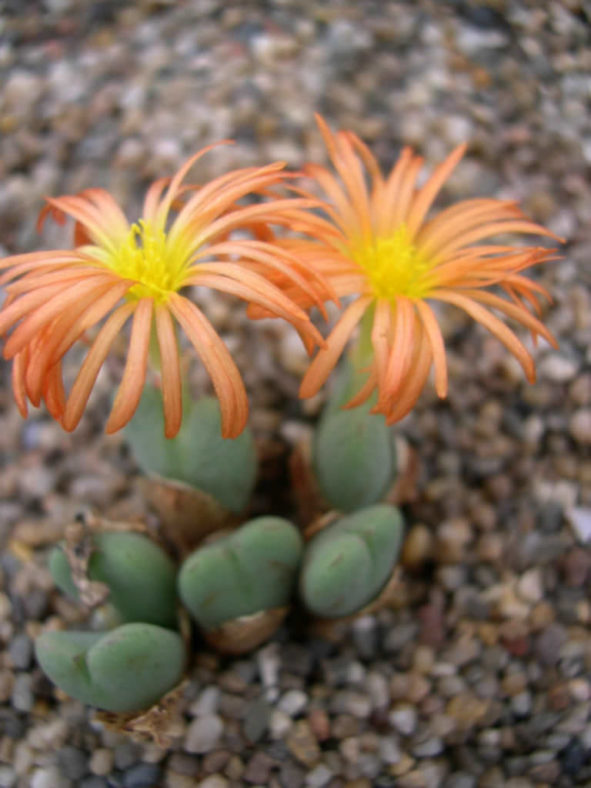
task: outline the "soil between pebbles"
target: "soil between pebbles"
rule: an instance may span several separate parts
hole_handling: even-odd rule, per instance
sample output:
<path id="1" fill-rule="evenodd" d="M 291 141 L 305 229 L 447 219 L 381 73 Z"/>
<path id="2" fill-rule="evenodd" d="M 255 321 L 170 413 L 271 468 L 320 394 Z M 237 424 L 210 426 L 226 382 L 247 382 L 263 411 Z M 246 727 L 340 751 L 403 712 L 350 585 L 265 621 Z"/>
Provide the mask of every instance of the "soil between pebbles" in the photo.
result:
<path id="1" fill-rule="evenodd" d="M 450 397 L 439 403 L 430 388 L 398 433 L 418 456 L 418 473 L 404 506 L 409 527 L 402 595 L 397 607 L 358 621 L 330 643 L 284 627 L 272 643 L 241 660 L 221 659 L 205 649 L 197 656 L 183 700 L 182 724 L 171 748 L 136 743 L 95 723 L 92 712 L 51 688 L 33 661 L 32 640 L 43 628 L 80 615 L 54 592 L 45 564 L 48 549 L 77 510 L 87 505 L 106 517 L 139 520 L 152 517 L 139 496 L 137 471 L 121 437 L 100 434 L 119 362 L 113 360 L 101 374 L 85 420 L 74 435 L 66 435 L 40 410 L 23 423 L 12 401 L 6 364 L 2 369 L 0 396 L 0 573 L 0 787 L 97 788 L 274 786 L 448 788 L 591 785 L 591 603 L 591 456 L 591 186 L 590 45 L 591 11 L 587 2 L 353 2 L 349 0 L 224 3 L 220 0 L 121 3 L 62 0 L 5 1 L 0 12 L 0 243 L 9 254 L 61 243 L 62 231 L 48 231 L 40 243 L 33 229 L 42 197 L 99 185 L 110 189 L 133 215 L 149 180 L 172 172 L 195 149 L 226 136 L 237 141 L 199 165 L 202 180 L 230 168 L 282 158 L 293 166 L 325 156 L 312 114 L 320 110 L 331 124 L 359 132 L 388 168 L 403 143 L 417 147 L 431 166 L 463 139 L 470 147 L 439 202 L 484 195 L 518 199 L 532 217 L 568 239 L 563 258 L 534 274 L 555 296 L 544 320 L 560 341 L 560 349 L 534 348 L 540 380 L 530 387 L 500 344 L 454 311 L 442 313 L 451 377 Z M 297 403 L 297 387 L 306 360 L 291 332 L 279 323 L 251 326 L 234 302 L 215 297 L 204 304 L 244 372 L 263 464 L 254 510 L 289 506 L 282 490 L 290 446 L 311 429 L 322 399 Z M 207 387 L 196 364 L 192 371 L 195 387 Z"/>

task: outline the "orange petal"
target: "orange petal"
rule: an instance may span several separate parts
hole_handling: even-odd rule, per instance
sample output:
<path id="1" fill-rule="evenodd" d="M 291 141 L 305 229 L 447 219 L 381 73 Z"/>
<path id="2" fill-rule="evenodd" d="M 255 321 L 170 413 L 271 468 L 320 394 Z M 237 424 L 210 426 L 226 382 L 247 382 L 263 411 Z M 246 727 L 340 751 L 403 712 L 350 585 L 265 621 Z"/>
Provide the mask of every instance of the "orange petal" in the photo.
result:
<path id="1" fill-rule="evenodd" d="M 108 435 L 116 432 L 128 423 L 137 408 L 142 392 L 145 380 L 151 329 L 153 304 L 152 299 L 144 298 L 138 301 L 134 314 L 126 363 L 124 372 L 105 430 Z"/>
<path id="2" fill-rule="evenodd" d="M 393 405 L 383 412 L 386 417 L 386 423 L 390 426 L 405 417 L 415 405 L 425 385 L 431 365 L 431 351 L 429 343 L 423 335 L 422 341 L 415 343 L 415 352 L 411 366 L 411 371 L 399 391 L 397 399 Z"/>
<path id="3" fill-rule="evenodd" d="M 121 306 L 110 316 L 102 327 L 92 345 L 79 371 L 67 400 L 62 420 L 62 425 L 66 431 L 73 431 L 79 422 L 101 367 L 117 335 L 136 307 L 135 303 L 128 303 Z"/>
<path id="4" fill-rule="evenodd" d="M 65 394 L 61 371 L 61 362 L 54 365 L 44 379 L 44 388 L 43 395 L 48 411 L 56 421 L 61 421 L 63 415 L 65 404 Z"/>
<path id="5" fill-rule="evenodd" d="M 415 316 L 413 305 L 407 298 L 399 297 L 396 300 L 396 307 L 393 330 L 393 339 L 391 347 L 385 376 L 381 384 L 379 394 L 379 408 L 384 403 L 390 401 L 396 397 L 406 375 L 414 350 Z"/>
<path id="6" fill-rule="evenodd" d="M 178 433 L 182 420 L 182 398 L 179 353 L 174 327 L 169 311 L 165 306 L 159 305 L 156 309 L 156 325 L 161 361 L 161 374 L 165 428 L 165 436 L 172 439 Z"/>
<path id="7" fill-rule="evenodd" d="M 432 297 L 455 305 L 462 309 L 493 333 L 510 351 L 517 359 L 523 368 L 527 378 L 532 384 L 535 380 L 535 367 L 533 359 L 523 344 L 509 328 L 497 318 L 470 298 L 452 291 L 437 290 L 433 293 Z"/>
<path id="8" fill-rule="evenodd" d="M 27 348 L 16 355 L 13 360 L 12 369 L 12 388 L 16 404 L 23 418 L 27 418 L 28 412 L 27 401 L 25 388 L 24 377 L 26 366 L 26 358 Z"/>
<path id="9" fill-rule="evenodd" d="M 242 379 L 227 349 L 209 322 L 197 307 L 187 299 L 172 293 L 169 303 L 171 311 L 180 324 L 199 355 L 211 379 L 220 403 L 223 437 L 232 438 L 237 437 L 245 427 L 248 414 L 248 403 Z"/>
<path id="10" fill-rule="evenodd" d="M 28 315 L 24 321 L 17 327 L 6 342 L 4 352 L 8 358 L 24 347 L 39 330 L 61 313 L 66 312 L 81 299 L 85 298 L 88 293 L 95 292 L 99 297 L 105 288 L 114 280 L 111 276 L 98 275 L 68 287 L 47 300 Z"/>
<path id="11" fill-rule="evenodd" d="M 422 223 L 438 193 L 465 153 L 467 145 L 461 144 L 441 163 L 437 166 L 430 177 L 418 193 L 412 203 L 406 222 L 407 228 L 412 239 Z"/>
<path id="12" fill-rule="evenodd" d="M 299 395 L 302 399 L 315 395 L 329 376 L 353 331 L 372 301 L 372 297 L 361 297 L 347 306 L 326 341 L 326 346 L 319 351 L 302 379 Z"/>
<path id="13" fill-rule="evenodd" d="M 442 398 L 447 395 L 448 383 L 446 357 L 444 342 L 437 320 L 430 306 L 426 303 L 422 301 L 416 301 L 415 306 L 420 316 L 425 331 L 431 346 L 435 370 L 435 385 L 438 396 Z"/>

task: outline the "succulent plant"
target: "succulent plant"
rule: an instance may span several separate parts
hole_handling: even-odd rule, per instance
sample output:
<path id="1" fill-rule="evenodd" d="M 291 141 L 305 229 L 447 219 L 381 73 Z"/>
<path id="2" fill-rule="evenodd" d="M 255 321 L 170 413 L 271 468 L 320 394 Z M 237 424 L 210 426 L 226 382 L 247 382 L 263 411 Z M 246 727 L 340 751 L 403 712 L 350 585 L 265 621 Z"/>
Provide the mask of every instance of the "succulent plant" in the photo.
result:
<path id="1" fill-rule="evenodd" d="M 108 601 L 115 609 L 124 623 L 138 621 L 166 627 L 176 627 L 176 569 L 174 563 L 165 552 L 147 537 L 137 533 L 125 532 L 99 532 L 91 535 L 96 548 L 89 558 L 88 572 L 89 580 L 104 582 L 110 590 Z M 49 562 L 50 571 L 57 586 L 66 594 L 78 599 L 78 594 L 64 549 L 58 545 L 52 552 Z"/>
<path id="2" fill-rule="evenodd" d="M 144 709 L 154 704 L 180 681 L 185 666 L 185 649 L 181 637 L 171 630 L 145 623 L 127 623 L 107 633 L 48 631 L 38 637 L 35 645 L 37 660 L 48 677 L 64 692 L 82 702 L 112 712 L 129 712 Z"/>
<path id="3" fill-rule="evenodd" d="M 398 508 L 385 504 L 379 504 L 358 511 L 329 525 L 311 539 L 305 551 L 299 586 L 300 595 L 307 608 L 316 615 L 325 618 L 336 618 L 350 615 L 357 612 L 374 600 L 388 581 L 394 568 L 401 546 L 404 527 L 402 516 Z"/>
<path id="4" fill-rule="evenodd" d="M 373 402 L 368 402 L 353 409 L 343 410 L 342 406 L 359 386 L 359 380 L 349 365 L 342 370 L 336 387 L 327 405 L 316 430 L 312 448 L 312 465 L 321 493 L 330 505 L 341 511 L 350 512 L 375 503 L 381 500 L 393 481 L 397 470 L 396 453 L 391 429 L 387 427 L 383 415 L 370 413 Z"/>
<path id="5" fill-rule="evenodd" d="M 180 570 L 178 584 L 181 599 L 198 623 L 207 631 L 239 618 L 285 606 L 290 599 L 297 575 L 302 552 L 302 539 L 297 529 L 286 520 L 276 517 L 260 517 L 250 521 L 234 532 L 198 549 L 187 558 Z"/>
<path id="6" fill-rule="evenodd" d="M 172 439 L 165 439 L 162 409 L 162 396 L 160 391 L 146 386 L 135 415 L 125 429 L 126 437 L 142 470 L 168 479 L 182 482 L 205 492 L 212 496 L 229 511 L 238 513 L 245 509 L 256 481 L 257 459 L 253 436 L 248 427 L 236 439 L 224 439 L 221 435 L 221 415 L 217 399 L 205 396 L 195 403 L 184 397 L 183 406 L 183 423 L 177 436 Z"/>

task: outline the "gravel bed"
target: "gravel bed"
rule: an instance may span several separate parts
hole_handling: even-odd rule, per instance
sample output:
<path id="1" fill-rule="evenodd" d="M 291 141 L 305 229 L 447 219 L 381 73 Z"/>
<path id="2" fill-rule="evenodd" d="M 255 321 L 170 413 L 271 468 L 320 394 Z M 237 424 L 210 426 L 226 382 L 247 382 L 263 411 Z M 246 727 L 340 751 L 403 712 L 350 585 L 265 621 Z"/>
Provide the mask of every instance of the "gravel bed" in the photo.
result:
<path id="1" fill-rule="evenodd" d="M 409 528 L 397 605 L 343 629 L 330 641 L 315 638 L 291 620 L 263 649 L 239 659 L 220 658 L 204 647 L 196 654 L 169 747 L 136 742 L 98 722 L 93 712 L 55 690 L 36 667 L 31 643 L 48 626 L 79 621 L 80 613 L 56 593 L 45 564 L 49 547 L 83 506 L 115 519 L 152 520 L 139 492 L 138 472 L 120 436 L 101 435 L 117 361 L 102 371 L 85 418 L 74 435 L 64 434 L 42 410 L 23 423 L 12 401 L 6 364 L 0 370 L 0 788 L 108 788 L 269 786 L 287 788 L 478 788 L 591 785 L 591 263 L 591 114 L 591 8 L 586 0 L 408 1 L 338 0 L 180 1 L 5 0 L 0 6 L 0 251 L 14 253 L 39 247 L 34 225 L 43 196 L 103 185 L 134 213 L 148 181 L 171 172 L 195 149 L 226 136 L 237 142 L 202 161 L 200 179 L 233 167 L 282 159 L 294 166 L 325 157 L 312 113 L 360 134 L 388 167 L 403 144 L 415 145 L 431 166 L 463 139 L 471 146 L 440 201 L 484 195 L 518 199 L 532 217 L 568 239 L 563 258 L 535 274 L 555 297 L 543 319 L 561 342 L 557 352 L 543 342 L 534 350 L 539 376 L 533 387 L 498 342 L 451 309 L 441 315 L 449 352 L 450 396 L 440 403 L 431 388 L 399 428 L 400 442 L 418 466 L 403 502 Z M 304 356 L 289 330 L 277 323 L 251 325 L 233 302 L 217 297 L 203 303 L 244 372 L 263 469 L 253 508 L 288 512 L 283 480 L 291 447 L 310 430 L 323 399 L 295 402 Z M 60 229 L 46 230 L 43 244 L 58 244 Z M 203 372 L 193 370 L 194 383 L 204 385 Z"/>

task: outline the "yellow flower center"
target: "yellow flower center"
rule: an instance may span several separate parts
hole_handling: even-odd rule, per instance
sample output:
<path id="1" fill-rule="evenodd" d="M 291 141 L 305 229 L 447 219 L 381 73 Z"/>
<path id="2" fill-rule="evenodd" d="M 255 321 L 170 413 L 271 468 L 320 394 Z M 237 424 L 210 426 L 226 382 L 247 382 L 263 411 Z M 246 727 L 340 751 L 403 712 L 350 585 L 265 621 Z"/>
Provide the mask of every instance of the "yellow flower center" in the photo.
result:
<path id="1" fill-rule="evenodd" d="M 375 237 L 370 244 L 361 244 L 354 249 L 354 259 L 367 275 L 372 291 L 377 298 L 393 300 L 398 296 L 405 296 L 412 299 L 424 298 L 430 288 L 425 276 L 431 267 L 430 262 L 420 254 L 412 242 L 406 225 L 401 224 L 390 237 Z"/>
<path id="2" fill-rule="evenodd" d="M 187 257 L 177 245 L 171 248 L 165 232 L 156 228 L 150 223 L 143 219 L 133 225 L 126 239 L 110 257 L 110 266 L 123 278 L 138 281 L 127 293 L 128 299 L 135 300 L 148 297 L 160 302 L 166 301 L 171 292 L 177 292 L 183 285 L 183 275 L 186 269 Z"/>

